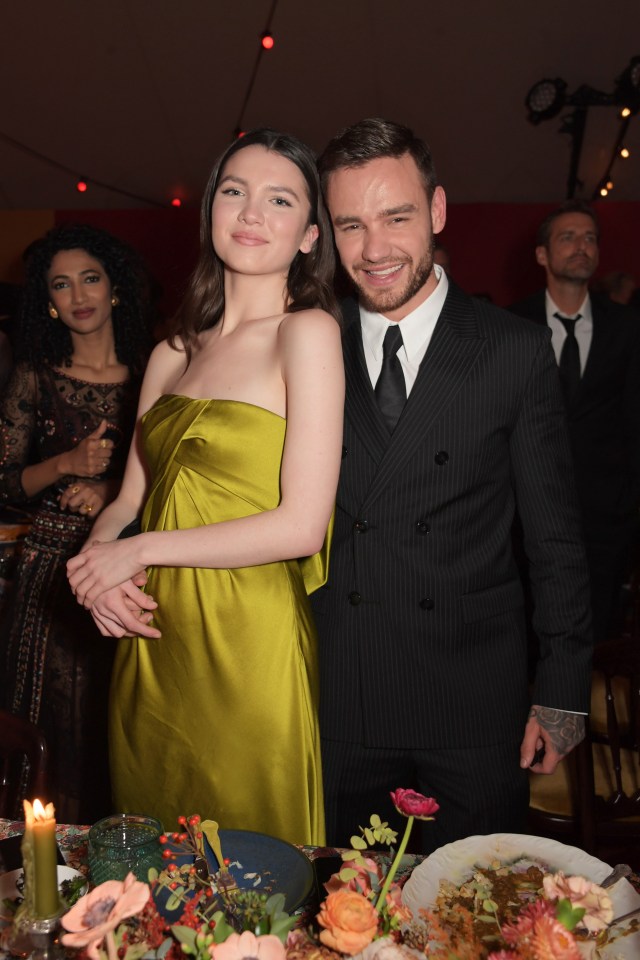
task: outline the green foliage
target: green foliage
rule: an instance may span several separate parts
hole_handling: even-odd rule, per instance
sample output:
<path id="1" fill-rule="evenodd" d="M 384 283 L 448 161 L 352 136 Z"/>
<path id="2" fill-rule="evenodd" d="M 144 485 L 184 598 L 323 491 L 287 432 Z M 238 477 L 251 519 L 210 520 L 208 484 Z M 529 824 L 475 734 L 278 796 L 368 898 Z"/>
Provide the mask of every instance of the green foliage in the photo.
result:
<path id="1" fill-rule="evenodd" d="M 556 908 L 556 917 L 561 924 L 569 931 L 573 931 L 584 915 L 586 911 L 584 908 L 574 908 L 570 900 L 562 898 L 558 902 Z"/>

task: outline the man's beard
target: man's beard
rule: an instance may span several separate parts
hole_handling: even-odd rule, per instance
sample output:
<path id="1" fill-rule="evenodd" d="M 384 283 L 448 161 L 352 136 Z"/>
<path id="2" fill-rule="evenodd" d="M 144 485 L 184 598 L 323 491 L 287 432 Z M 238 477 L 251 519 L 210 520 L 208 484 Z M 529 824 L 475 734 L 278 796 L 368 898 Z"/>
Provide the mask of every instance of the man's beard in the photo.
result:
<path id="1" fill-rule="evenodd" d="M 552 271 L 557 279 L 578 284 L 582 284 L 590 279 L 595 271 L 597 264 L 592 260 L 582 258 L 578 259 L 570 260 L 561 266 L 556 271 Z"/>
<path id="2" fill-rule="evenodd" d="M 407 285 L 401 290 L 382 290 L 372 295 L 369 289 L 365 289 L 354 279 L 359 295 L 360 304 L 368 311 L 384 314 L 400 309 L 416 295 L 428 281 L 433 271 L 433 252 L 431 248 L 414 268 L 408 279 Z M 413 260 L 405 261 L 409 265 L 413 264 Z"/>

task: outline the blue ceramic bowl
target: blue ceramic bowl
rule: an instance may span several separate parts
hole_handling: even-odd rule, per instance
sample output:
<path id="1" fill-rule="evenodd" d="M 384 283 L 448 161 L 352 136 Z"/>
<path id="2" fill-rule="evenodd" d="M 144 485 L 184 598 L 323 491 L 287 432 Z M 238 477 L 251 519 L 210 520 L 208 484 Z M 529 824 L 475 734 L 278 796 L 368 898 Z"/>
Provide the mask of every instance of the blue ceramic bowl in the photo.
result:
<path id="1" fill-rule="evenodd" d="M 239 887 L 243 889 L 254 889 L 258 892 L 267 894 L 282 893 L 285 898 L 285 912 L 292 913 L 299 909 L 312 894 L 314 887 L 314 874 L 312 862 L 299 850 L 288 842 L 258 832 L 220 829 L 219 835 L 223 857 L 229 860 L 229 869 Z M 181 911 L 167 913 L 165 904 L 167 897 L 164 893 L 156 903 L 167 919 L 174 922 Z M 219 866 L 216 857 L 206 841 L 205 848 L 210 869 L 215 872 Z M 186 862 L 186 858 L 177 856 L 176 863 Z"/>

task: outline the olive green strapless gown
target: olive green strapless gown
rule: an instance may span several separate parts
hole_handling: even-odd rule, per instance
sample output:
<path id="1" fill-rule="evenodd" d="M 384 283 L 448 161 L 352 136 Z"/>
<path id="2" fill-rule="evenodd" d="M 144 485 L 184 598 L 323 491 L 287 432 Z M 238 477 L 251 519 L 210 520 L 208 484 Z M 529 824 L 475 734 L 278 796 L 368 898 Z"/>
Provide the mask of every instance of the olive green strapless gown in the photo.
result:
<path id="1" fill-rule="evenodd" d="M 177 830 L 176 817 L 193 813 L 219 821 L 220 827 L 261 831 L 295 843 L 324 844 L 324 823 L 319 736 L 317 723 L 318 681 L 315 631 L 306 594 L 326 581 L 327 543 L 322 553 L 310 558 L 235 569 L 149 568 L 148 591 L 160 604 L 153 623 L 163 632 L 160 640 L 122 638 L 119 642 L 111 690 L 110 745 L 116 810 L 156 815 L 168 830 Z M 143 530 L 176 530 L 255 514 L 276 507 L 280 497 L 280 470 L 287 421 L 269 411 L 247 403 L 164 395 L 143 419 L 144 447 L 153 482 L 142 520 Z"/>

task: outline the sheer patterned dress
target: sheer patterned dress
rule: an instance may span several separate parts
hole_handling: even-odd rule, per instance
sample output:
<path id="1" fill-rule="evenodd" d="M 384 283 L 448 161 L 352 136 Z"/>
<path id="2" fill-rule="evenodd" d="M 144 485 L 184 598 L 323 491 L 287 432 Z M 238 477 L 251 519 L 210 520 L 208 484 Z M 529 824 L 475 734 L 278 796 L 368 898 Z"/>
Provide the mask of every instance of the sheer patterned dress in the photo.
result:
<path id="1" fill-rule="evenodd" d="M 8 609 L 4 610 L 0 636 L 0 681 L 2 705 L 11 712 L 31 720 L 43 729 L 52 751 L 52 797 L 59 822 L 90 822 L 111 811 L 107 755 L 107 698 L 115 642 L 100 635 L 90 615 L 76 603 L 66 579 L 66 560 L 78 551 L 88 536 L 94 518 L 60 510 L 58 500 L 62 490 L 79 478 L 67 475 L 30 502 L 20 482 L 24 467 L 70 450 L 106 419 L 109 426 L 105 435 L 114 441 L 115 448 L 108 470 L 96 480 L 113 480 L 110 498 L 116 495 L 133 430 L 139 383 L 130 380 L 119 383 L 92 383 L 72 377 L 63 369 L 25 364 L 17 365 L 4 393 L 0 409 L 0 502 L 34 506 L 32 527 L 25 540 Z"/>

